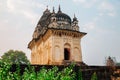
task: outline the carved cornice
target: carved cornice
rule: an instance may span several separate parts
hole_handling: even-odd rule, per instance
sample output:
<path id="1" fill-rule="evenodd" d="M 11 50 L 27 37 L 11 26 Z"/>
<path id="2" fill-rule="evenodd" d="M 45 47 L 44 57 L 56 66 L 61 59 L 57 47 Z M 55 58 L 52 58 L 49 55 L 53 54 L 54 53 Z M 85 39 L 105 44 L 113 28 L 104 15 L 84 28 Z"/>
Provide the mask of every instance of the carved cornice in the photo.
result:
<path id="1" fill-rule="evenodd" d="M 39 36 L 41 37 L 37 40 L 34 40 L 34 39 L 31 41 L 30 42 L 28 45 L 28 48 L 32 49 L 32 45 L 33 47 L 35 43 L 36 45 L 37 42 L 41 43 L 42 41 L 46 41 L 51 35 L 62 36 L 72 36 L 74 38 L 81 38 L 85 35 L 87 34 L 87 33 L 76 31 L 65 29 L 58 29 L 52 28 L 48 28 L 46 32 L 45 32 L 43 36 Z"/>
<path id="2" fill-rule="evenodd" d="M 49 29 L 52 31 L 53 35 L 64 36 L 71 36 L 75 38 L 81 37 L 80 38 L 87 34 L 87 33 L 76 31 L 69 30 L 61 29 Z"/>

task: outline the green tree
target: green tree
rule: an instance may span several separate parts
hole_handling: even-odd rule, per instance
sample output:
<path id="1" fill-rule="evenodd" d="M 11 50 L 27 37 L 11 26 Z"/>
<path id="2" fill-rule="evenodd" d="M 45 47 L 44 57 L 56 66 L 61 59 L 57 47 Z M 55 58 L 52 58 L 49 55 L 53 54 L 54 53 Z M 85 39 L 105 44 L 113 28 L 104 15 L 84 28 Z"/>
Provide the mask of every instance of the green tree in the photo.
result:
<path id="1" fill-rule="evenodd" d="M 1 61 L 4 62 L 12 64 L 29 64 L 29 61 L 26 56 L 24 52 L 16 50 L 15 51 L 13 50 L 9 50 L 9 51 L 4 53 L 1 57 Z"/>

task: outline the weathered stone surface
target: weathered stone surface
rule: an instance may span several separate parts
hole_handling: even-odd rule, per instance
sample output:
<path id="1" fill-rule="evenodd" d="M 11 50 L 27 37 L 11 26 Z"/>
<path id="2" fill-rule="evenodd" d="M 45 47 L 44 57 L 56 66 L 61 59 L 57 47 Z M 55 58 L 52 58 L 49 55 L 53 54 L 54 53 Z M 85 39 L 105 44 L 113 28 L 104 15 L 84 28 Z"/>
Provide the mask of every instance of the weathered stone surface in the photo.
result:
<path id="1" fill-rule="evenodd" d="M 62 65 L 68 62 L 78 62 L 76 63 L 82 62 L 82 58 L 81 43 L 81 38 L 87 33 L 80 32 L 79 30 L 78 21 L 76 17 L 74 15 L 73 22 L 71 19 L 68 15 L 62 12 L 59 6 L 59 10 L 56 14 L 53 9 L 53 11 L 52 13 L 47 9 L 44 11 L 42 16 L 37 25 L 33 34 L 33 38 L 31 42 L 29 43 L 28 48 L 32 49 L 31 50 L 31 63 L 33 64 L 50 65 Z"/>
<path id="2" fill-rule="evenodd" d="M 82 32 L 77 33 L 72 31 L 65 30 L 61 30 L 49 29 L 46 33 L 42 38 L 39 39 L 42 39 L 35 42 L 32 42 L 33 44 L 30 48 L 32 52 L 31 53 L 31 63 L 34 64 L 51 65 L 63 65 L 64 61 L 64 60 L 74 62 L 72 61 L 77 62 L 82 62 L 82 54 L 80 40 L 81 42 L 81 37 L 82 37 L 86 34 L 84 33 L 80 33 Z M 73 35 L 75 36 L 72 36 Z"/>

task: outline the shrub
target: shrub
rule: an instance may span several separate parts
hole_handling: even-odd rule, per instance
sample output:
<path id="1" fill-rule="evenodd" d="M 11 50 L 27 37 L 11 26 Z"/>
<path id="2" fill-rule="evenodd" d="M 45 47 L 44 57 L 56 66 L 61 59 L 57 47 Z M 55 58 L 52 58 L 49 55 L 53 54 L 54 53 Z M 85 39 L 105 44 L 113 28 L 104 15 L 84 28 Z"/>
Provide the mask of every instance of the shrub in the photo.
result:
<path id="1" fill-rule="evenodd" d="M 69 66 L 60 71 L 58 68 L 59 67 L 54 66 L 54 67 L 50 69 L 46 69 L 44 66 L 40 71 L 36 72 L 35 71 L 34 67 L 33 67 L 29 65 L 27 66 L 29 67 L 26 67 L 22 75 L 20 72 L 21 71 L 20 66 L 21 65 L 17 64 L 16 69 L 16 70 L 15 72 L 11 72 L 11 65 L 5 62 L 1 62 L 0 60 L 0 80 L 75 80 L 75 72 L 73 71 L 73 67 L 75 66 L 71 65 Z"/>

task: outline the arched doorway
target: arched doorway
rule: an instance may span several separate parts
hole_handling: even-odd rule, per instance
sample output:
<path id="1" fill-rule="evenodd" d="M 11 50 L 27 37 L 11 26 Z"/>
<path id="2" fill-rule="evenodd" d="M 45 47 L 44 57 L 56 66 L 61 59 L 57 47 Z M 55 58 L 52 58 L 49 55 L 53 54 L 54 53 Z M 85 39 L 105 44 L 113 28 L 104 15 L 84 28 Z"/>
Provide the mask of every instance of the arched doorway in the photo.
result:
<path id="1" fill-rule="evenodd" d="M 64 48 L 64 60 L 69 60 L 70 58 L 70 49 L 68 48 Z"/>
<path id="2" fill-rule="evenodd" d="M 71 52 L 70 48 L 71 50 L 70 44 L 66 43 L 64 46 L 64 60 L 70 60 L 71 53 L 69 52 Z"/>

